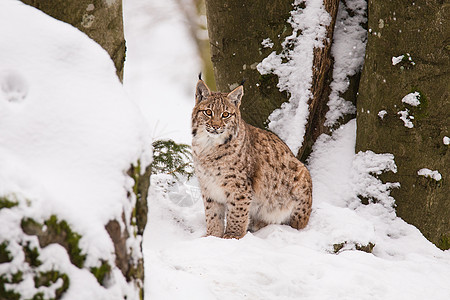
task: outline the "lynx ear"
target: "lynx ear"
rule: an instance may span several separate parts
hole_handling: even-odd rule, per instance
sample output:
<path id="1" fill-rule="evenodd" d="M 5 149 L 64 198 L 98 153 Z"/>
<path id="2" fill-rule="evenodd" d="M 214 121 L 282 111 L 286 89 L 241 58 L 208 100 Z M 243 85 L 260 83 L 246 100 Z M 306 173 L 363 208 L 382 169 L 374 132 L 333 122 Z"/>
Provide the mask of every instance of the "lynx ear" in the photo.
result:
<path id="1" fill-rule="evenodd" d="M 238 107 L 240 104 L 243 94 L 244 94 L 242 85 L 240 85 L 228 94 L 227 96 L 230 101 Z"/>
<path id="2" fill-rule="evenodd" d="M 211 93 L 209 89 L 203 81 L 204 80 L 199 79 L 199 80 L 196 87 L 196 92 L 195 96 L 196 100 L 196 104 L 204 100 L 208 97 L 209 97 Z"/>

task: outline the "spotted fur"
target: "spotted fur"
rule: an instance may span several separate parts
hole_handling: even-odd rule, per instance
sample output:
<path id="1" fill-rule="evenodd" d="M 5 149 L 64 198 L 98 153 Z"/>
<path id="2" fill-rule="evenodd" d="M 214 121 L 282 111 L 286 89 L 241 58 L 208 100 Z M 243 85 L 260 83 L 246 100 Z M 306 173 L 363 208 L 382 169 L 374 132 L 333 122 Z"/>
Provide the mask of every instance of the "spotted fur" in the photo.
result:
<path id="1" fill-rule="evenodd" d="M 273 133 L 249 125 L 241 117 L 239 107 L 244 88 L 240 86 L 229 93 L 211 92 L 203 81 L 199 80 L 196 89 L 196 104 L 192 113 L 192 146 L 195 171 L 199 181 L 204 202 L 207 228 L 207 235 L 229 238 L 242 238 L 248 230 L 255 231 L 268 224 L 288 224 L 294 228 L 301 229 L 307 225 L 311 211 L 312 195 L 312 181 L 307 168 L 297 160 L 288 147 Z"/>

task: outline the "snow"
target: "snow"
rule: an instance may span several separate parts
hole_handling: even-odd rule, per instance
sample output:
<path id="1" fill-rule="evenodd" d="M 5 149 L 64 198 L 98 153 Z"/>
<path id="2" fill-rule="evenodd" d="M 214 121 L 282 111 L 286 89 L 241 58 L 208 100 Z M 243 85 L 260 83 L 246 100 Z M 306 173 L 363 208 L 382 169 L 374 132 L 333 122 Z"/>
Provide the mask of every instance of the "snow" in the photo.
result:
<path id="1" fill-rule="evenodd" d="M 142 158 L 148 159 L 146 139 L 168 137 L 180 142 L 190 142 L 190 120 L 196 76 L 200 68 L 194 46 L 183 27 L 181 14 L 172 1 L 148 1 L 129 0 L 125 2 L 125 26 L 128 44 L 128 54 L 125 71 L 125 92 L 115 76 L 114 68 L 105 51 L 71 26 L 54 20 L 20 2 L 8 0 L 0 3 L 0 53 L 0 196 L 9 195 L 20 203 L 17 207 L 0 210 L 0 241 L 9 240 L 8 248 L 14 255 L 12 263 L 0 263 L 0 274 L 24 271 L 24 282 L 13 287 L 30 297 L 38 290 L 51 297 L 61 282 L 57 282 L 48 287 L 34 288 L 32 274 L 21 250 L 24 243 L 39 247 L 36 237 L 23 234 L 20 225 L 22 217 L 30 216 L 41 222 L 53 213 L 64 219 L 82 236 L 81 247 L 88 257 L 86 264 L 91 267 L 100 259 L 113 260 L 113 247 L 103 227 L 106 221 L 132 209 L 125 195 L 133 184 L 124 174 L 130 163 Z M 355 152 L 356 122 L 352 120 L 329 135 L 319 136 L 307 165 L 313 178 L 313 211 L 308 226 L 300 231 L 281 225 L 271 225 L 240 240 L 227 240 L 204 236 L 206 231 L 203 205 L 195 178 L 188 182 L 175 182 L 167 175 L 152 176 L 147 227 L 144 234 L 145 284 L 145 299 L 246 299 L 448 299 L 450 276 L 450 251 L 441 251 L 423 237 L 419 230 L 395 215 L 395 201 L 389 193 L 398 183 L 384 183 L 377 177 L 384 172 L 396 172 L 395 157 L 387 153 Z M 302 32 L 290 59 L 281 69 L 274 63 L 272 71 L 280 77 L 281 87 L 292 92 L 291 102 L 281 109 L 273 128 L 282 131 L 293 123 L 296 130 L 304 126 L 306 112 L 302 115 L 310 84 L 310 73 L 313 45 L 322 34 L 327 21 L 319 1 L 310 0 L 303 11 L 297 10 L 291 20 Z M 124 299 L 139 299 L 135 289 L 127 284 L 118 269 L 114 269 L 106 287 L 102 287 L 86 268 L 78 268 L 71 264 L 65 250 L 55 243 L 40 250 L 43 271 L 54 268 L 71 275 L 70 287 L 63 299 Z M 291 130 L 284 135 L 294 150 L 303 133 Z M 135 100 L 143 114 L 151 123 L 153 134 L 148 133 L 139 110 L 129 99 Z M 372 254 L 356 250 L 374 244 Z M 289 108 L 297 108 L 300 115 L 288 115 Z M 353 72 L 343 65 L 344 78 Z M 359 1 L 346 1 L 347 5 L 358 5 Z M 272 54 L 273 63 L 282 57 Z M 270 58 L 262 64 L 270 66 Z"/>
<path id="2" fill-rule="evenodd" d="M 382 119 L 386 116 L 387 112 L 386 110 L 382 110 L 378 112 L 378 116 Z"/>
<path id="3" fill-rule="evenodd" d="M 404 57 L 404 55 L 399 55 L 401 56 L 393 57 L 392 58 L 392 65 L 396 65 L 402 61 Z"/>
<path id="4" fill-rule="evenodd" d="M 446 299 L 448 295 L 450 251 L 443 252 L 427 241 L 417 229 L 396 217 L 392 207 L 394 199 L 388 193 L 389 187 L 371 175 L 395 169 L 392 155 L 368 152 L 354 153 L 356 123 L 354 120 L 334 132 L 332 136 L 321 135 L 308 164 L 313 178 L 313 211 L 309 224 L 304 230 L 298 231 L 284 225 L 270 225 L 255 233 L 248 233 L 242 240 L 226 240 L 213 237 L 204 237 L 205 227 L 202 200 L 193 198 L 190 206 L 178 206 L 170 197 L 170 186 L 164 183 L 164 176 L 154 176 L 152 183 L 150 198 L 149 223 L 145 233 L 144 242 L 146 265 L 146 299 L 153 299 L 377 299 Z M 369 205 L 363 205 L 356 195 L 367 190 L 371 191 L 374 201 Z M 375 244 L 372 254 L 354 250 L 360 245 Z M 342 249 L 335 253 L 335 244 L 342 244 Z"/>
<path id="5" fill-rule="evenodd" d="M 416 106 L 420 105 L 420 93 L 418 92 L 414 92 L 408 94 L 402 98 L 402 102 L 408 104 L 412 106 Z"/>
<path id="6" fill-rule="evenodd" d="M 436 180 L 434 181 L 439 181 L 442 179 L 442 175 L 436 170 L 433 171 L 427 168 L 421 168 L 417 173 L 418 175 L 430 178 Z"/>
<path id="7" fill-rule="evenodd" d="M 404 126 L 408 128 L 413 128 L 414 126 L 411 120 L 415 118 L 408 113 L 410 112 L 406 107 L 405 110 L 399 111 L 397 114 L 401 116 L 399 118 L 404 122 Z"/>
<path id="8" fill-rule="evenodd" d="M 9 286 L 28 298 L 40 291 L 50 297 L 61 282 L 57 282 L 49 287 L 34 288 L 32 268 L 24 260 L 22 245 L 28 243 L 40 251 L 39 259 L 44 263 L 38 269 L 44 271 L 54 268 L 69 275 L 71 284 L 67 294 L 79 297 L 74 289 L 82 288 L 87 298 L 104 299 L 121 299 L 125 296 L 133 297 L 139 292 L 135 287 L 126 283 L 122 273 L 114 271 L 113 282 L 108 288 L 102 287 L 89 271 L 90 267 L 99 266 L 102 260 L 114 265 L 114 246 L 104 226 L 111 219 L 122 220 L 122 213 L 130 220 L 134 199 L 126 196 L 134 184 L 125 173 L 131 165 L 140 159 L 143 166 L 150 162 L 150 146 L 147 141 L 146 124 L 136 105 L 127 98 L 115 72 L 114 66 L 107 53 L 97 44 L 72 26 L 54 19 L 37 10 L 18 1 L 7 0 L 0 3 L 0 35 L 2 39 L 0 46 L 0 183 L 0 196 L 15 199 L 18 205 L 10 209 L 0 209 L 0 243 L 9 240 L 8 249 L 14 257 L 13 262 L 0 264 L 0 274 L 23 271 L 24 280 L 20 283 Z M 79 269 L 71 264 L 65 251 L 60 245 L 53 245 L 40 249 L 36 237 L 24 235 L 21 228 L 22 219 L 30 218 L 41 223 L 52 215 L 56 215 L 59 221 L 65 220 L 73 231 L 81 234 L 80 249 L 87 257 L 83 268 Z M 128 241 L 131 248 L 139 248 L 139 242 L 130 231 L 132 238 Z"/>
<path id="9" fill-rule="evenodd" d="M 394 172 L 396 168 L 393 155 L 368 152 L 354 153 L 356 129 L 356 122 L 352 120 L 329 136 L 321 135 L 307 164 L 313 178 L 313 212 L 308 226 L 302 232 L 280 225 L 271 225 L 255 233 L 248 233 L 242 240 L 226 240 L 204 236 L 206 230 L 203 205 L 195 179 L 188 182 L 175 182 L 166 175 L 153 176 L 150 190 L 148 223 L 144 238 L 144 252 L 146 272 L 145 299 L 314 299 L 447 299 L 449 291 L 450 252 L 437 249 L 413 226 L 396 217 L 394 209 L 395 201 L 389 194 L 389 189 L 398 187 L 397 183 L 382 183 L 377 177 L 383 172 Z M 304 135 L 296 131 L 305 117 L 290 114 L 289 109 L 294 108 L 303 113 L 302 101 L 308 97 L 312 52 L 312 36 L 321 34 L 311 32 L 317 24 L 319 1 L 306 1 L 311 20 L 310 27 L 304 28 L 297 43 L 303 52 L 292 52 L 291 60 L 282 66 L 280 54 L 273 53 L 257 67 L 262 71 L 266 70 L 280 76 L 281 88 L 291 92 L 291 103 L 279 111 L 279 121 L 271 115 L 271 127 L 279 134 L 286 130 L 283 139 L 292 138 L 291 148 L 298 146 L 297 138 Z M 129 28 L 140 14 L 140 1 L 128 1 L 126 24 Z M 147 73 L 133 74 L 132 59 L 127 64 L 128 76 L 142 76 L 141 81 L 154 77 L 150 66 Z M 186 43 L 187 50 L 170 54 L 172 60 L 185 59 L 193 45 Z M 375 245 L 372 253 L 366 253 L 355 249 L 370 243 Z M 166 38 L 153 36 L 147 43 L 164 45 Z M 344 78 L 353 72 L 343 62 L 342 69 Z M 159 24 L 152 23 L 154 28 L 141 28 L 142 38 Z M 361 1 L 345 1 L 354 11 Z M 294 19 L 309 20 L 304 9 Z M 158 59 L 152 58 L 156 69 L 167 55 Z M 185 86 L 191 79 L 186 77 L 179 80 L 178 85 Z M 170 112 L 164 110 L 158 118 L 171 118 Z M 144 37 L 134 47 L 146 47 Z M 359 45 L 362 40 L 348 40 L 348 44 Z M 367 198 L 369 205 L 363 205 L 358 196 Z M 193 105 L 181 113 L 189 115 Z M 343 246 L 335 254 L 335 244 Z M 356 32 L 348 37 L 361 38 Z M 142 53 L 142 63 L 146 67 L 146 59 Z M 358 10 L 356 20 L 364 14 Z M 296 129 L 288 130 L 292 121 Z M 179 121 L 176 125 L 182 129 L 183 124 Z M 174 82 L 165 86 L 174 88 Z M 191 84 L 192 97 L 195 84 Z M 151 21 L 157 17 L 149 14 Z M 140 63 L 137 57 L 133 64 Z M 176 64 L 177 69 L 184 65 Z"/>
<path id="10" fill-rule="evenodd" d="M 446 136 L 445 137 L 444 135 L 443 140 L 444 145 L 449 145 L 450 143 L 450 138 Z"/>
<path id="11" fill-rule="evenodd" d="M 361 71 L 364 61 L 365 50 L 367 38 L 367 31 L 363 26 L 367 21 L 366 13 L 367 1 L 361 0 L 351 0 L 340 3 L 337 16 L 331 51 L 334 60 L 333 69 L 333 80 L 330 85 L 331 90 L 328 103 L 329 109 L 326 115 L 325 126 L 332 126 L 342 117 L 347 114 L 354 114 L 356 111 L 354 105 L 340 96 L 347 91 L 350 83 L 350 78 Z"/>
<path id="12" fill-rule="evenodd" d="M 293 30 L 292 36 L 288 36 L 282 44 L 284 51 L 278 54 L 274 51 L 260 63 L 257 66 L 257 70 L 262 74 L 276 74 L 279 78 L 278 87 L 280 91 L 288 91 L 290 95 L 289 101 L 282 104 L 281 108 L 274 111 L 269 117 L 269 121 L 268 128 L 279 136 L 290 148 L 295 153 L 297 153 L 303 141 L 308 113 L 308 101 L 311 96 L 310 88 L 312 81 L 312 69 L 313 49 L 317 47 L 323 47 L 322 42 L 326 35 L 326 27 L 330 22 L 330 16 L 324 9 L 322 1 L 312 0 L 295 0 L 289 23 Z M 304 10 L 298 6 L 301 2 L 305 4 Z"/>
<path id="13" fill-rule="evenodd" d="M 412 65 L 414 66 L 416 63 L 413 61 L 411 56 L 410 53 L 406 53 L 406 54 L 394 57 L 392 57 L 392 65 L 396 65 L 402 62 L 408 62 Z M 402 66 L 399 68 L 403 69 L 404 67 Z"/>
<path id="14" fill-rule="evenodd" d="M 272 40 L 269 38 L 264 39 L 261 43 L 261 45 L 265 48 L 273 48 L 274 44 Z"/>
<path id="15" fill-rule="evenodd" d="M 353 180 L 353 189 L 357 196 L 361 196 L 383 206 L 387 211 L 392 212 L 395 205 L 394 198 L 390 196 L 390 191 L 394 188 L 400 188 L 400 183 L 382 183 L 382 181 L 377 178 L 377 176 L 389 171 L 395 173 L 398 171 L 394 161 L 394 157 L 391 153 L 377 154 L 369 150 L 370 151 L 360 152 L 356 154 L 353 160 L 353 167 L 351 173 L 350 173 Z"/>

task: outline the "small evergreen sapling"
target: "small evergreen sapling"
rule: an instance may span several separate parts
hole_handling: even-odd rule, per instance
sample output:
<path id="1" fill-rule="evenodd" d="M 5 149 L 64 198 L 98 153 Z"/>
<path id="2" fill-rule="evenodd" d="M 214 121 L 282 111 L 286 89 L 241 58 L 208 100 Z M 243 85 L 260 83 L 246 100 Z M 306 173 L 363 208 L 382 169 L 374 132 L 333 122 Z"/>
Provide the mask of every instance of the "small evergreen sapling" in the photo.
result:
<path id="1" fill-rule="evenodd" d="M 158 140 L 153 143 L 153 151 L 152 174 L 171 174 L 177 181 L 180 177 L 185 177 L 189 180 L 194 174 L 192 159 L 189 145 L 176 143 L 172 140 Z"/>

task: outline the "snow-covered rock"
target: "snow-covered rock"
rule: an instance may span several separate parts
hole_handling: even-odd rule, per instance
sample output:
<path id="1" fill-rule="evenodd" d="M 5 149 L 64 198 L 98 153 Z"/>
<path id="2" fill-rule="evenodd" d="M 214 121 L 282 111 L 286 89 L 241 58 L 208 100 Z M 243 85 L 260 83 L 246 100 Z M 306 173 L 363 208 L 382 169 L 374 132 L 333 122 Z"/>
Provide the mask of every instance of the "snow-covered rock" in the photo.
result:
<path id="1" fill-rule="evenodd" d="M 142 271 L 141 236 L 135 234 L 137 229 L 133 218 L 137 199 L 133 191 L 135 181 L 126 173 L 133 164 L 144 169 L 150 161 L 146 124 L 135 105 L 128 100 L 116 75 L 114 66 L 105 50 L 74 27 L 54 19 L 36 9 L 14 0 L 2 0 L 0 6 L 0 136 L 0 285 L 10 299 L 52 298 L 77 299 L 137 299 L 142 288 Z M 142 172 L 134 173 L 135 180 Z"/>

